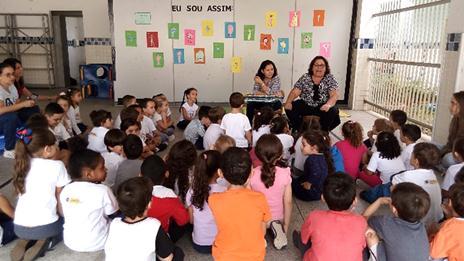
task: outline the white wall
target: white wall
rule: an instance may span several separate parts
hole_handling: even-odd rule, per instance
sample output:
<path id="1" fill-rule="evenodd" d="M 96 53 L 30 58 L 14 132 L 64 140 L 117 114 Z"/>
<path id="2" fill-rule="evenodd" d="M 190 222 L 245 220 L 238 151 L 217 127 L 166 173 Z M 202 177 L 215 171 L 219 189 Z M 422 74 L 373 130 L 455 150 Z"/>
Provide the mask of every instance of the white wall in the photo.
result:
<path id="1" fill-rule="evenodd" d="M 70 71 L 70 76 L 79 82 L 79 65 L 85 64 L 85 51 L 84 46 L 79 46 L 79 40 L 84 40 L 83 17 L 65 17 L 66 25 L 67 41 L 73 41 L 76 43 L 75 46 L 68 46 L 69 67 Z"/>

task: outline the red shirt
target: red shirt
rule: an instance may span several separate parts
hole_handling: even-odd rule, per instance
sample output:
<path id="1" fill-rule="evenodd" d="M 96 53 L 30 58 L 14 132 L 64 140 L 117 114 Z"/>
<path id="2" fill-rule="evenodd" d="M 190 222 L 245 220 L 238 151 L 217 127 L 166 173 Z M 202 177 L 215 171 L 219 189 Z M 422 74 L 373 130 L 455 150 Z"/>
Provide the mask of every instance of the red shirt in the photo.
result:
<path id="1" fill-rule="evenodd" d="M 148 216 L 155 218 L 159 220 L 164 231 L 168 233 L 170 223 L 171 219 L 175 221 L 177 225 L 182 226 L 189 222 L 189 215 L 187 210 L 184 206 L 180 200 L 171 189 L 161 186 L 154 186 L 152 195 L 151 206 L 148 212 Z"/>

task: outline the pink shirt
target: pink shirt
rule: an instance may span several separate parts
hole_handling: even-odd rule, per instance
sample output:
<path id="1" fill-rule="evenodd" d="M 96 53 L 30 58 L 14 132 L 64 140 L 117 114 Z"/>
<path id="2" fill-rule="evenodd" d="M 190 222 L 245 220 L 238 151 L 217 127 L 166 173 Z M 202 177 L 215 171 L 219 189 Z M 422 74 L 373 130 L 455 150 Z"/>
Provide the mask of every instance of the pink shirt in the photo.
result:
<path id="1" fill-rule="evenodd" d="M 341 153 L 343 157 L 343 159 L 345 170 L 349 175 L 355 178 L 357 177 L 359 172 L 359 168 L 362 158 L 363 154 L 367 152 L 368 151 L 367 147 L 363 144 L 357 148 L 353 146 L 347 140 L 338 141 L 335 145 Z"/>
<path id="2" fill-rule="evenodd" d="M 252 190 L 263 193 L 265 196 L 269 206 L 271 212 L 272 220 L 283 220 L 284 216 L 284 210 L 283 199 L 286 186 L 290 185 L 292 181 L 291 176 L 290 168 L 286 168 L 276 167 L 275 172 L 275 178 L 274 183 L 270 188 L 266 188 L 264 184 L 261 180 L 261 166 L 254 168 L 250 183 Z"/>
<path id="3" fill-rule="evenodd" d="M 347 211 L 315 210 L 309 214 L 304 223 L 301 230 L 301 240 L 305 245 L 310 239 L 312 244 L 310 249 L 305 254 L 303 260 L 308 261 L 336 261 L 340 260 L 349 261 L 356 261 L 363 260 L 362 253 L 366 245 L 365 234 L 367 227 L 367 222 L 363 216 Z"/>

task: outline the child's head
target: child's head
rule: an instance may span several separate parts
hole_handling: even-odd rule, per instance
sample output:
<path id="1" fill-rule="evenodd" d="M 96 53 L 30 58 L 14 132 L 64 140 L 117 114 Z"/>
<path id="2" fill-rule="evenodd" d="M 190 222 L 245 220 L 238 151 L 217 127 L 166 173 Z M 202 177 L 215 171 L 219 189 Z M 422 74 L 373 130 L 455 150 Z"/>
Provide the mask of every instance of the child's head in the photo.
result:
<path id="1" fill-rule="evenodd" d="M 129 106 L 137 103 L 136 98 L 135 96 L 129 95 L 125 95 L 124 97 L 123 95 L 122 101 L 123 107 L 126 108 Z"/>
<path id="2" fill-rule="evenodd" d="M 94 110 L 89 115 L 92 122 L 95 127 L 104 127 L 108 129 L 111 129 L 113 126 L 113 122 L 111 113 L 105 110 Z"/>
<path id="3" fill-rule="evenodd" d="M 261 126 L 266 125 L 270 125 L 271 121 L 272 120 L 274 116 L 274 112 L 272 108 L 268 106 L 265 106 L 261 108 L 256 110 L 255 111 L 255 112 L 253 120 L 253 128 L 254 130 L 258 130 Z"/>
<path id="4" fill-rule="evenodd" d="M 270 132 L 273 134 L 281 134 L 286 133 L 289 131 L 289 127 L 288 122 L 286 118 L 282 116 L 277 116 L 279 117 L 276 117 L 271 120 L 271 125 Z"/>
<path id="5" fill-rule="evenodd" d="M 239 148 L 235 147 L 231 147 L 223 153 L 223 160 L 221 166 L 221 170 L 224 177 L 230 184 L 235 185 L 245 185 L 249 179 L 251 172 L 252 168 L 252 164 L 251 159 L 249 154 L 246 150 Z"/>
<path id="6" fill-rule="evenodd" d="M 155 110 L 158 112 L 167 111 L 168 107 L 169 108 L 168 104 L 168 100 L 163 96 L 158 96 L 154 98 L 155 106 Z"/>
<path id="7" fill-rule="evenodd" d="M 415 145 L 412 153 L 411 160 L 411 165 L 415 167 L 415 168 L 430 169 L 434 168 L 434 167 L 440 163 L 441 158 L 439 149 L 434 144 L 430 143 L 422 142 L 424 143 L 419 143 Z"/>
<path id="8" fill-rule="evenodd" d="M 244 104 L 244 96 L 239 92 L 235 92 L 230 95 L 229 101 L 231 108 L 241 108 Z"/>
<path id="9" fill-rule="evenodd" d="M 350 121 L 345 122 L 342 127 L 342 134 L 345 140 L 347 140 L 352 146 L 357 148 L 363 144 L 363 129 L 361 125 L 357 122 L 349 120 Z"/>
<path id="10" fill-rule="evenodd" d="M 302 122 L 299 133 L 302 133 L 300 134 L 310 131 L 321 131 L 320 118 L 319 116 L 308 115 L 303 117 Z"/>
<path id="11" fill-rule="evenodd" d="M 453 94 L 451 101 L 450 107 L 449 109 L 451 114 L 455 117 L 464 117 L 464 91 L 460 91 Z"/>
<path id="12" fill-rule="evenodd" d="M 61 95 L 57 97 L 56 102 L 57 103 L 62 107 L 65 113 L 69 110 L 70 102 L 70 100 L 68 96 L 64 95 Z"/>
<path id="13" fill-rule="evenodd" d="M 152 196 L 152 192 L 153 188 L 151 184 L 150 180 L 144 177 L 135 177 L 125 181 L 119 186 L 116 194 L 119 207 L 124 216 L 131 219 L 142 218 L 146 216 Z"/>
<path id="14" fill-rule="evenodd" d="M 87 149 L 83 149 L 85 150 L 78 151 L 72 154 L 69 160 L 68 168 L 68 172 L 70 176 L 73 181 L 86 181 L 95 183 L 99 183 L 103 182 L 106 178 L 106 173 L 105 162 L 103 158 L 100 153 Z"/>
<path id="15" fill-rule="evenodd" d="M 74 107 L 78 106 L 80 102 L 81 102 L 83 98 L 82 95 L 81 90 L 77 88 L 68 88 L 66 92 L 66 97 L 67 95 L 70 101 L 70 105 Z"/>
<path id="16" fill-rule="evenodd" d="M 61 121 L 63 117 L 64 113 L 64 111 L 62 107 L 59 104 L 55 103 L 50 103 L 45 107 L 44 114 L 47 119 L 48 123 L 48 125 L 52 128 L 53 128 L 57 126 Z"/>
<path id="17" fill-rule="evenodd" d="M 256 74 L 256 76 L 260 77 L 261 80 L 263 80 L 266 78 L 275 78 L 273 77 L 277 76 L 277 70 L 275 65 L 272 61 L 268 60 L 266 60 L 262 62 Z"/>
<path id="18" fill-rule="evenodd" d="M 15 149 L 15 161 L 13 183 L 17 191 L 22 194 L 25 192 L 25 180 L 30 168 L 30 162 L 31 158 L 43 158 L 50 159 L 54 157 L 58 150 L 57 146 L 55 144 L 56 140 L 53 133 L 47 129 L 21 129 L 17 131 L 16 137 L 18 138 Z"/>
<path id="19" fill-rule="evenodd" d="M 394 110 L 392 111 L 391 112 L 389 118 L 392 123 L 392 124 L 395 129 L 399 129 L 403 126 L 404 126 L 407 120 L 407 113 L 401 110 Z"/>
<path id="20" fill-rule="evenodd" d="M 391 194 L 392 205 L 393 209 L 393 213 L 401 219 L 412 223 L 419 222 L 427 213 L 430 207 L 430 197 L 428 193 L 421 187 L 413 183 L 408 182 L 404 182 L 398 184 L 393 187 Z"/>
<path id="21" fill-rule="evenodd" d="M 456 140 L 455 140 L 453 144 L 453 154 L 454 158 L 460 162 L 464 161 L 464 138 L 460 138 Z"/>
<path id="22" fill-rule="evenodd" d="M 374 134 L 377 134 L 381 132 L 389 132 L 393 133 L 394 131 L 394 129 L 390 121 L 386 119 L 382 119 L 380 118 L 375 120 L 372 129 L 374 132 Z"/>
<path id="23" fill-rule="evenodd" d="M 312 131 L 306 132 L 302 135 L 302 143 L 301 150 L 304 155 L 310 155 L 323 154 L 325 158 L 327 165 L 328 169 L 328 173 L 330 174 L 334 173 L 334 166 L 330 150 L 330 146 L 328 144 L 327 138 L 322 131 Z"/>
<path id="24" fill-rule="evenodd" d="M 70 151 L 71 153 L 81 151 L 86 149 L 88 145 L 88 140 L 78 135 L 76 135 L 66 140 L 66 149 Z"/>
<path id="25" fill-rule="evenodd" d="M 235 140 L 231 137 L 227 135 L 220 135 L 218 139 L 216 141 L 214 145 L 214 150 L 216 150 L 220 152 L 221 154 L 225 152 L 228 148 L 237 146 L 236 145 Z"/>
<path id="26" fill-rule="evenodd" d="M 122 154 L 123 150 L 123 145 L 125 140 L 127 136 L 126 136 L 125 132 L 119 129 L 111 129 L 105 134 L 104 139 L 104 143 L 106 146 L 108 151 L 110 152 L 114 152 L 120 155 Z"/>
<path id="27" fill-rule="evenodd" d="M 209 110 L 208 115 L 209 120 L 210 118 L 211 123 L 219 124 L 222 120 L 223 116 L 225 115 L 225 111 L 223 107 L 217 106 L 218 107 L 213 107 Z M 204 148 L 207 149 L 209 148 Z"/>
<path id="28" fill-rule="evenodd" d="M 191 103 L 197 103 L 197 99 L 198 91 L 194 88 L 193 87 L 186 89 L 184 92 L 183 101 L 182 99 L 182 104 L 186 102 Z"/>
<path id="29" fill-rule="evenodd" d="M 198 117 L 202 124 L 206 126 L 207 128 L 211 123 L 211 122 L 209 118 L 209 112 L 211 109 L 211 107 L 209 106 L 200 106 L 199 110 L 198 111 Z"/>
<path id="30" fill-rule="evenodd" d="M 457 173 L 455 177 L 455 183 L 464 183 L 464 167 L 462 167 Z"/>
<path id="31" fill-rule="evenodd" d="M 273 134 L 264 134 L 257 141 L 255 149 L 256 155 L 261 162 L 263 163 L 261 171 L 261 180 L 264 184 L 266 188 L 273 186 L 275 179 L 275 167 L 282 158 L 283 150 L 283 146 L 281 142 L 278 137 Z"/>
<path id="32" fill-rule="evenodd" d="M 133 119 L 128 118 L 128 119 L 123 120 L 120 127 L 121 130 L 128 135 L 131 134 L 139 136 L 140 135 L 141 127 L 141 123 Z"/>
<path id="33" fill-rule="evenodd" d="M 128 134 L 123 144 L 123 149 L 127 159 L 133 160 L 138 159 L 141 157 L 143 150 L 143 144 L 139 136 L 138 136 L 132 134 Z"/>
<path id="34" fill-rule="evenodd" d="M 209 194 L 209 183 L 215 183 L 218 176 L 218 171 L 220 167 L 222 158 L 220 152 L 212 150 L 207 150 L 209 151 L 205 151 L 199 155 L 194 171 L 194 176 L 192 184 L 192 200 L 191 204 L 203 211 L 204 202 L 208 200 Z"/>
<path id="35" fill-rule="evenodd" d="M 409 144 L 414 143 L 421 138 L 421 130 L 417 125 L 413 124 L 406 124 L 401 127 L 401 131 L 400 138 L 403 143 Z"/>
<path id="36" fill-rule="evenodd" d="M 451 205 L 454 211 L 458 216 L 458 217 L 463 218 L 464 216 L 464 183 L 455 183 L 450 187 L 449 194 Z"/>
<path id="37" fill-rule="evenodd" d="M 164 182 L 168 174 L 168 171 L 166 163 L 157 155 L 152 155 L 150 156 L 144 160 L 141 166 L 141 175 L 144 177 L 148 178 L 152 181 L 153 185 L 162 185 Z"/>
<path id="38" fill-rule="evenodd" d="M 135 104 L 128 106 L 129 107 L 123 109 L 120 114 L 121 121 L 123 121 L 126 119 L 133 119 L 138 121 L 141 122 L 143 118 L 142 109 L 142 107 L 141 106 L 137 104 Z"/>
<path id="39" fill-rule="evenodd" d="M 327 205 L 330 210 L 335 211 L 340 211 L 349 210 L 355 201 L 356 195 L 356 184 L 352 177 L 345 173 L 335 173 L 337 174 L 327 176 L 324 182 L 322 192 L 323 198 Z"/>
<path id="40" fill-rule="evenodd" d="M 155 112 L 155 104 L 154 100 L 149 98 L 146 98 L 141 101 L 140 105 L 142 108 L 144 116 L 145 115 L 149 117 L 153 116 Z"/>
<path id="41" fill-rule="evenodd" d="M 39 113 L 36 113 L 29 117 L 29 118 L 26 123 L 26 127 L 32 130 L 33 131 L 36 129 L 48 129 L 49 125 L 46 116 Z"/>
<path id="42" fill-rule="evenodd" d="M 378 134 L 375 145 L 376 145 L 377 149 L 380 154 L 380 157 L 388 159 L 393 159 L 400 156 L 401 154 L 401 148 L 397 139 L 392 132 L 389 132 L 383 131 Z"/>

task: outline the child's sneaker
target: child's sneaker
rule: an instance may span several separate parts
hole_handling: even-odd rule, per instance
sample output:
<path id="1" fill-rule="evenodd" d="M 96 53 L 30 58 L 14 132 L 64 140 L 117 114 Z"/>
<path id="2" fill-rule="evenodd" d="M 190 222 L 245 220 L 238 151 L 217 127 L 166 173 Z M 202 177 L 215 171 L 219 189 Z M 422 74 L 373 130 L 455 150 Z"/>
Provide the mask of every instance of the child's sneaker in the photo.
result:
<path id="1" fill-rule="evenodd" d="M 3 156 L 4 158 L 15 159 L 15 150 L 5 150 L 3 154 Z"/>
<path id="2" fill-rule="evenodd" d="M 272 221 L 270 225 L 270 227 L 274 237 L 274 239 L 273 243 L 275 248 L 279 250 L 286 246 L 287 244 L 287 238 L 285 233 L 283 227 L 282 223 L 279 221 Z"/>
<path id="3" fill-rule="evenodd" d="M 44 239 L 40 240 L 37 240 L 37 242 L 25 252 L 24 256 L 23 261 L 31 261 L 36 259 L 39 257 L 43 256 L 50 246 L 50 239 Z"/>
<path id="4" fill-rule="evenodd" d="M 23 259 L 24 254 L 26 251 L 27 243 L 28 245 L 29 241 L 24 239 L 19 239 L 16 244 L 15 246 L 10 253 L 10 257 L 12 261 L 19 261 Z"/>

